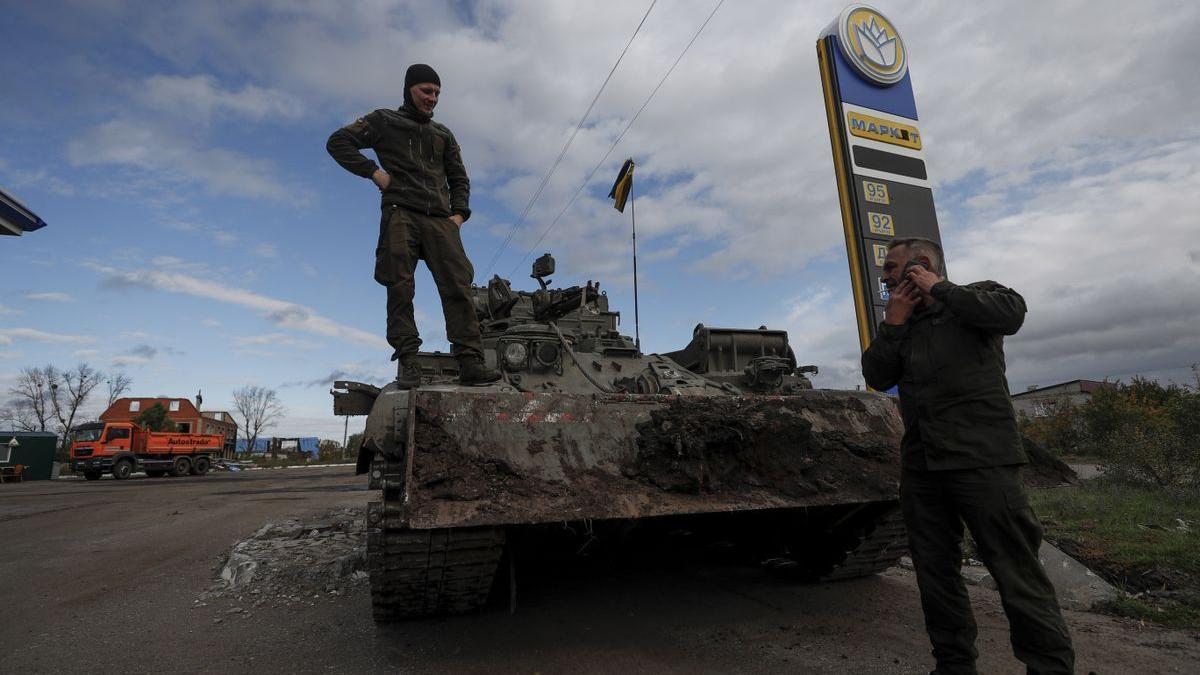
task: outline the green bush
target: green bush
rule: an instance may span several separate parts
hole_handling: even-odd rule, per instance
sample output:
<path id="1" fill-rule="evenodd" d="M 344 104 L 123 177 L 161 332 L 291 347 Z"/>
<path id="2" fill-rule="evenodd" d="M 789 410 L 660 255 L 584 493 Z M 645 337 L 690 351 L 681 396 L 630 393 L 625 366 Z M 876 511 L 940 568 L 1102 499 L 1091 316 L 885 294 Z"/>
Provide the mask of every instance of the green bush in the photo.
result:
<path id="1" fill-rule="evenodd" d="M 318 460 L 322 462 L 340 462 L 345 461 L 346 457 L 345 449 L 341 445 L 341 444 L 331 440 L 322 440 L 319 444 Z"/>
<path id="2" fill-rule="evenodd" d="M 1129 483 L 1144 483 L 1166 488 L 1200 488 L 1200 387 L 1172 383 L 1167 385 L 1135 376 L 1130 383 L 1097 389 L 1086 404 L 1068 413 L 1072 418 L 1042 423 L 1046 428 L 1053 429 L 1070 426 L 1078 430 L 1077 446 L 1081 454 L 1099 457 L 1110 478 Z"/>
<path id="3" fill-rule="evenodd" d="M 1020 423 L 1023 435 L 1027 436 L 1049 450 L 1058 454 L 1086 454 L 1090 449 L 1083 445 L 1084 431 L 1083 418 L 1080 410 L 1064 398 L 1049 406 L 1053 413 L 1049 415 L 1030 419 L 1021 414 Z"/>
<path id="4" fill-rule="evenodd" d="M 157 432 L 175 432 L 178 430 L 176 424 L 169 418 L 169 414 L 166 408 L 160 402 L 156 402 L 154 405 L 140 412 L 134 419 L 135 423 L 145 429 Z"/>

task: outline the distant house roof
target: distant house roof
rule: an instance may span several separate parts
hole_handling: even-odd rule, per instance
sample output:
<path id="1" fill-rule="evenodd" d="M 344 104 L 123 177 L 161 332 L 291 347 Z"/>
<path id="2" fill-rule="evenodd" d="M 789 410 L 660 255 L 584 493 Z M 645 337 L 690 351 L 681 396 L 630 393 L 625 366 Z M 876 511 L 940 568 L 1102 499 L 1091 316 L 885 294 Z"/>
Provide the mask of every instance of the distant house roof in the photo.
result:
<path id="1" fill-rule="evenodd" d="M 1039 387 L 1012 395 L 1011 398 L 1015 399 L 1029 397 L 1040 394 L 1044 394 L 1046 391 L 1059 388 L 1068 385 L 1078 383 L 1079 387 L 1081 393 L 1092 394 L 1096 389 L 1111 388 L 1117 386 L 1110 382 L 1097 381 L 1080 379 Z"/>
<path id="2" fill-rule="evenodd" d="M 18 236 L 26 232 L 30 232 L 45 227 L 47 223 L 30 210 L 15 197 L 0 189 L 0 235 L 7 235 Z"/>
<path id="3" fill-rule="evenodd" d="M 219 425 L 225 425 L 231 427 L 237 427 L 237 422 L 229 411 L 210 411 L 206 410 L 199 413 L 206 419 L 211 420 Z"/>
<path id="4" fill-rule="evenodd" d="M 193 419 L 200 417 L 200 413 L 190 399 L 186 398 L 150 397 L 124 397 L 118 399 L 98 417 L 103 421 L 130 419 L 136 418 L 140 413 L 158 403 L 168 410 L 168 418 Z"/>

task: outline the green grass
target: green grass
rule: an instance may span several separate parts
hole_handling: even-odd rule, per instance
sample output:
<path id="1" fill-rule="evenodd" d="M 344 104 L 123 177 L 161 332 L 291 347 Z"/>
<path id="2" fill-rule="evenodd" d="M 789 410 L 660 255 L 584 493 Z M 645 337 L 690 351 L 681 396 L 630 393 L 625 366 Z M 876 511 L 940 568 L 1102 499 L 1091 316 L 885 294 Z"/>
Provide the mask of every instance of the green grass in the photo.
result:
<path id="1" fill-rule="evenodd" d="M 1112 613 L 1178 627 L 1200 628 L 1200 493 L 1174 493 L 1152 488 L 1114 484 L 1100 479 L 1071 487 L 1030 491 L 1030 499 L 1045 528 L 1046 538 L 1079 559 L 1116 586 L 1130 593 L 1147 591 L 1146 595 L 1120 598 L 1108 604 L 1105 609 Z"/>
<path id="2" fill-rule="evenodd" d="M 1194 629 L 1200 628 L 1200 606 L 1193 597 L 1191 601 L 1169 600 L 1156 600 L 1149 602 L 1139 598 L 1123 595 L 1115 599 L 1099 604 L 1096 609 L 1109 614 L 1154 623 L 1173 628 Z"/>
<path id="3" fill-rule="evenodd" d="M 1200 577 L 1200 493 L 1174 494 L 1151 488 L 1115 485 L 1099 481 L 1088 481 L 1079 486 L 1031 491 L 1030 498 L 1045 527 L 1049 540 L 1069 539 L 1122 565 L 1167 565 L 1186 574 Z M 1179 523 L 1180 519 L 1186 523 L 1186 529 Z"/>

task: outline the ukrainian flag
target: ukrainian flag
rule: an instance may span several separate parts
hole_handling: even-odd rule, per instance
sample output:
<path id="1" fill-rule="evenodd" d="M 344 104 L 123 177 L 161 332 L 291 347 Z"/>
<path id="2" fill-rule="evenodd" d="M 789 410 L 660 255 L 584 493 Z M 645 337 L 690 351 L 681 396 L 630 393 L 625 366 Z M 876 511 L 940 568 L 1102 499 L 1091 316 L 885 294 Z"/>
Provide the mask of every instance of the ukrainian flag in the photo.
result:
<path id="1" fill-rule="evenodd" d="M 622 213 L 632 188 L 634 165 L 634 161 L 630 158 L 625 161 L 611 190 L 608 197 L 614 199 L 614 208 Z"/>

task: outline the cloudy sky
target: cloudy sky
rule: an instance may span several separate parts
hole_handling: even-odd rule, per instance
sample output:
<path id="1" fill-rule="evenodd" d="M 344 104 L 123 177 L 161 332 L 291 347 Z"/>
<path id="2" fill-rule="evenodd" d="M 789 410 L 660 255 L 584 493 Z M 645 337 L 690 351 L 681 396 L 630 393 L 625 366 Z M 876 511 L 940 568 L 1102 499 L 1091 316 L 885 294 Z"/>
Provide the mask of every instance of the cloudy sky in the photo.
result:
<path id="1" fill-rule="evenodd" d="M 51 224 L 29 236 L 0 240 L 0 267 L 8 277 L 0 301 L 0 386 L 6 391 L 22 366 L 79 363 L 130 374 L 136 395 L 204 396 L 208 408 L 229 407 L 231 391 L 247 383 L 276 387 L 291 412 L 276 434 L 340 437 L 341 423 L 330 414 L 329 384 L 335 376 L 379 382 L 393 374 L 383 333 L 385 292 L 371 278 L 379 206 L 373 185 L 340 169 L 323 151 L 329 133 L 372 109 L 398 106 L 405 67 L 414 61 L 434 64 L 444 83 L 437 118 L 456 132 L 472 177 L 474 215 L 462 231 L 480 283 L 498 273 L 527 289 L 530 254 L 553 251 L 563 285 L 600 279 L 632 333 L 629 223 L 603 199 L 624 157 L 636 158 L 643 346 L 652 352 L 680 348 L 696 324 L 787 328 L 800 361 L 821 366 L 818 387 L 858 385 L 857 340 L 814 42 L 845 2 L 737 1 L 723 4 L 606 161 L 600 161 L 716 5 L 716 1 L 657 1 L 553 177 L 522 221 L 521 215 L 651 2 L 256 1 L 143 3 L 115 0 L 16 2 L 4 1 L 5 55 L 0 62 L 0 183 Z M 875 2 L 898 26 L 908 45 L 921 127 L 952 279 L 994 279 L 1022 291 L 1031 308 L 1024 329 L 1008 342 L 1010 383 L 1015 389 L 1079 378 L 1128 378 L 1132 373 L 1186 382 L 1200 354 L 1200 219 L 1200 136 L 1190 114 L 1200 107 L 1200 86 L 1190 65 L 1200 27 L 1200 5 L 1188 2 Z M 423 269 L 418 279 L 418 318 L 429 348 L 446 348 L 433 281 Z"/>

